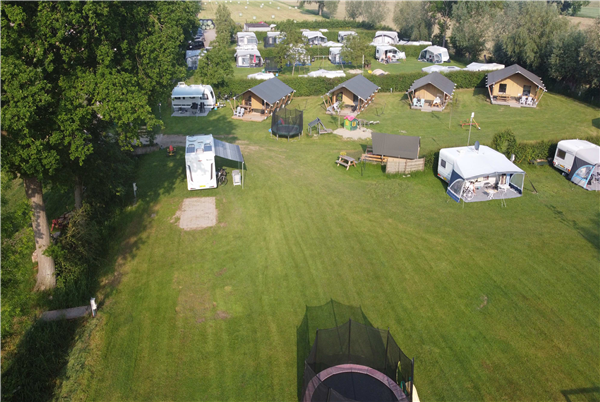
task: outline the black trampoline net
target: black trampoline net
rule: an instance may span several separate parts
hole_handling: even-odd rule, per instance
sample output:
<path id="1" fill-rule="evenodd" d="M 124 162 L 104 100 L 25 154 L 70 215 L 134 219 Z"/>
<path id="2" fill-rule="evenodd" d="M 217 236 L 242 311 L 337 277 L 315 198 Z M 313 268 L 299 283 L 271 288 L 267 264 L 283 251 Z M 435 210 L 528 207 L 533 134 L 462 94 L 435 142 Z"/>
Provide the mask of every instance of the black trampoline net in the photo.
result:
<path id="1" fill-rule="evenodd" d="M 277 110 L 272 116 L 272 121 L 271 130 L 274 135 L 286 137 L 300 135 L 303 129 L 303 113 L 301 110 L 293 109 L 284 109 Z"/>
<path id="2" fill-rule="evenodd" d="M 389 391 L 383 388 L 378 399 L 391 401 L 412 400 L 412 385 L 414 381 L 414 360 L 409 359 L 398 346 L 389 331 L 379 329 L 351 320 L 335 328 L 318 330 L 311 352 L 305 362 L 303 388 L 303 394 L 306 400 L 308 391 L 310 401 L 326 402 L 333 401 L 359 400 L 339 389 L 335 390 L 327 385 L 328 380 L 316 378 L 317 374 L 334 367 L 342 365 L 355 365 L 373 369 L 384 374 L 399 387 L 403 394 L 399 398 Z M 371 380 L 356 375 L 344 374 L 347 383 L 367 382 Z"/>

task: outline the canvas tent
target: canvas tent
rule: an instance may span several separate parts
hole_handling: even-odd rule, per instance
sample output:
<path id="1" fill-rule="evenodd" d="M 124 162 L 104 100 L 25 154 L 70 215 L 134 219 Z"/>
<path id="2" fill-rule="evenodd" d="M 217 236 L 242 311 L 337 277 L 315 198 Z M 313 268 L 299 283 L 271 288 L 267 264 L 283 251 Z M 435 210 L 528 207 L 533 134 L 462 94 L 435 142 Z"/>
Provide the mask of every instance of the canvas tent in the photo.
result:
<path id="1" fill-rule="evenodd" d="M 486 78 L 486 84 L 492 104 L 509 105 L 531 107 L 536 107 L 543 94 L 546 90 L 541 78 L 520 66 L 515 64 L 500 70 L 494 71 L 488 74 Z"/>
<path id="2" fill-rule="evenodd" d="M 321 45 L 329 41 L 328 40 L 321 32 L 317 31 L 304 31 L 306 32 L 302 32 L 303 37 L 304 37 L 309 45 Z"/>
<path id="3" fill-rule="evenodd" d="M 284 35 L 280 32 L 267 32 L 267 33 L 263 41 L 264 41 L 264 46 L 265 48 L 269 48 L 273 47 L 277 44 L 281 43 L 284 39 Z"/>
<path id="4" fill-rule="evenodd" d="M 523 189 L 525 172 L 509 160 L 501 153 L 486 146 L 467 146 L 466 147 L 446 148 L 440 150 L 438 165 L 438 176 L 448 183 L 447 194 L 458 203 L 461 199 L 467 202 L 485 201 L 495 199 L 503 199 L 521 197 Z"/>
<path id="5" fill-rule="evenodd" d="M 260 121 L 265 119 L 275 111 L 290 103 L 293 97 L 294 90 L 276 77 L 265 81 L 246 91 L 240 96 L 240 105 L 245 111 L 242 116 L 234 116 L 234 118 L 238 117 L 243 120 L 255 120 Z"/>
<path id="6" fill-rule="evenodd" d="M 341 115 L 346 115 L 350 114 L 357 115 L 362 111 L 372 102 L 379 87 L 360 74 L 337 86 L 328 92 L 326 97 L 324 97 L 324 101 L 327 108 L 327 113 L 332 114 L 337 114 L 339 110 Z M 342 110 L 338 107 L 343 104 L 344 106 Z"/>
<path id="7" fill-rule="evenodd" d="M 256 49 L 249 49 L 245 50 L 239 50 L 235 53 L 236 65 L 238 67 L 258 67 L 262 66 L 263 61 L 260 52 Z"/>
<path id="8" fill-rule="evenodd" d="M 449 54 L 447 49 L 439 46 L 429 46 L 422 50 L 418 58 L 419 61 L 424 61 L 428 62 L 437 63 L 449 62 L 450 60 Z"/>
<path id="9" fill-rule="evenodd" d="M 377 31 L 373 40 L 371 44 L 373 45 L 398 44 L 399 40 L 398 35 L 398 33 L 393 31 Z"/>
<path id="10" fill-rule="evenodd" d="M 436 108 L 443 110 L 453 95 L 455 84 L 447 78 L 442 75 L 438 72 L 433 72 L 413 82 L 407 93 L 411 104 L 411 108 L 415 109 L 424 107 L 431 108 Z"/>
<path id="11" fill-rule="evenodd" d="M 376 132 L 372 132 L 372 142 L 373 154 L 378 155 L 406 159 L 418 159 L 420 148 L 420 137 L 389 134 Z"/>
<path id="12" fill-rule="evenodd" d="M 600 146 L 587 141 L 586 140 L 563 140 L 558 142 L 553 164 L 556 168 L 567 173 L 567 178 L 576 184 L 588 190 L 600 191 Z"/>

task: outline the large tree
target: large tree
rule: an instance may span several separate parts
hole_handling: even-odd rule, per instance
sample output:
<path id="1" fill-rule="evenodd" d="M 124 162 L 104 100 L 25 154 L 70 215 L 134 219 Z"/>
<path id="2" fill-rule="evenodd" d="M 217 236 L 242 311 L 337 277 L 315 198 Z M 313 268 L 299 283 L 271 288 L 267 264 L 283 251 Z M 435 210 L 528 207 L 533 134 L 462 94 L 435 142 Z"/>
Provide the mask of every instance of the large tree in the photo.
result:
<path id="1" fill-rule="evenodd" d="M 322 16 L 324 10 L 328 10 L 327 11 L 330 17 L 335 17 L 339 4 L 339 0 L 304 0 L 300 2 L 300 6 L 307 4 L 316 3 L 317 5 L 318 15 Z"/>
<path id="2" fill-rule="evenodd" d="M 233 76 L 233 69 L 230 52 L 228 52 L 229 40 L 229 32 L 225 30 L 217 34 L 216 39 L 212 44 L 212 49 L 207 52 L 198 62 L 198 67 L 194 75 L 199 77 L 202 83 L 206 85 L 224 85 L 228 79 Z"/>
<path id="3" fill-rule="evenodd" d="M 292 75 L 294 75 L 296 63 L 302 61 L 306 56 L 304 48 L 304 39 L 299 30 L 295 27 L 295 23 L 291 20 L 286 20 L 278 26 L 284 37 L 283 41 L 276 45 L 275 50 L 275 55 L 278 65 L 282 68 L 288 63 L 292 65 Z"/>
<path id="4" fill-rule="evenodd" d="M 122 147 L 128 147 L 137 136 L 139 125 L 155 126 L 160 124 L 150 108 L 169 91 L 173 78 L 183 77 L 185 73 L 181 45 L 189 39 L 196 24 L 197 3 L 127 2 L 5 2 L 2 6 L 1 22 L 2 30 L 2 152 L 3 170 L 23 177 L 26 192 L 33 209 L 32 221 L 38 259 L 37 290 L 52 289 L 56 284 L 54 260 L 43 254 L 51 241 L 43 197 L 43 182 L 64 177 L 62 173 L 74 163 L 83 166 L 87 156 L 94 152 L 94 142 L 90 128 L 110 126 Z"/>
<path id="5" fill-rule="evenodd" d="M 474 60 L 478 59 L 486 47 L 486 43 L 489 39 L 491 31 L 490 27 L 497 9 L 488 2 L 462 2 L 455 6 L 453 10 L 453 18 L 454 24 L 450 40 L 457 56 L 465 56 Z"/>
<path id="6" fill-rule="evenodd" d="M 581 68 L 582 64 L 580 60 L 581 51 L 586 41 L 586 36 L 584 32 L 574 27 L 570 27 L 570 29 L 559 33 L 554 43 L 549 65 L 549 72 L 551 77 L 569 86 L 571 90 L 575 90 L 585 76 L 585 68 Z"/>
<path id="7" fill-rule="evenodd" d="M 579 1 L 557 0 L 549 0 L 548 3 L 556 4 L 560 12 L 565 15 L 575 16 L 581 9 L 581 8 L 586 6 L 590 4 L 590 1 Z"/>
<path id="8" fill-rule="evenodd" d="M 216 34 L 218 39 L 225 40 L 228 44 L 234 36 L 236 29 L 235 23 L 231 17 L 230 9 L 224 4 L 222 3 L 218 5 L 215 18 Z"/>
<path id="9" fill-rule="evenodd" d="M 360 0 L 354 1 L 346 1 L 345 6 L 346 18 L 350 19 L 355 21 L 363 16 L 365 2 Z"/>
<path id="10" fill-rule="evenodd" d="M 428 9 L 433 20 L 437 23 L 439 32 L 436 34 L 436 38 L 439 34 L 440 40 L 438 41 L 441 46 L 446 47 L 446 34 L 449 30 L 454 6 L 459 2 L 455 0 L 443 0 L 441 1 L 430 1 Z"/>
<path id="11" fill-rule="evenodd" d="M 583 73 L 582 80 L 582 84 L 596 88 L 600 88 L 600 18 L 585 31 L 585 43 L 580 51 L 580 55 L 581 69 Z"/>
<path id="12" fill-rule="evenodd" d="M 569 29 L 569 21 L 561 17 L 556 6 L 542 2 L 506 2 L 504 6 L 503 12 L 498 15 L 495 27 L 495 31 L 497 39 L 494 48 L 494 57 L 499 63 L 510 64 L 517 63 L 526 68 L 534 70 L 540 75 L 547 73 L 549 62 L 556 39 L 560 34 Z"/>
<path id="13" fill-rule="evenodd" d="M 341 52 L 341 56 L 344 61 L 352 63 L 355 66 L 362 66 L 363 56 L 366 64 L 372 59 L 373 47 L 370 46 L 369 41 L 357 35 L 351 35 L 345 39 Z"/>
<path id="14" fill-rule="evenodd" d="M 362 16 L 364 20 L 374 25 L 382 24 L 382 23 L 387 17 L 389 10 L 388 2 L 384 0 L 375 0 L 371 1 L 368 1 L 363 4 Z"/>
<path id="15" fill-rule="evenodd" d="M 393 19 L 395 25 L 399 33 L 400 37 L 412 40 L 431 40 L 433 28 L 433 21 L 429 13 L 428 4 L 424 2 L 408 1 L 396 3 L 394 8 Z"/>

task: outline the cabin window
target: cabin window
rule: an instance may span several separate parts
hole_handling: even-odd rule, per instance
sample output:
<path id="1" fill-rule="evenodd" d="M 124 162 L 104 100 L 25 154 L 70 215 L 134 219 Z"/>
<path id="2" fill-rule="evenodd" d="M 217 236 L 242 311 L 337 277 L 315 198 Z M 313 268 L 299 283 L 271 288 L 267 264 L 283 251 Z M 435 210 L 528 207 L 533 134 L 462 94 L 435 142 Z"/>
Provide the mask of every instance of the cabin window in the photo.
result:
<path id="1" fill-rule="evenodd" d="M 529 96 L 531 92 L 531 86 L 529 85 L 524 85 L 523 88 L 523 96 Z"/>
<path id="2" fill-rule="evenodd" d="M 446 161 L 442 159 L 441 158 L 441 162 L 440 163 L 441 167 L 445 169 L 446 167 Z"/>
<path id="3" fill-rule="evenodd" d="M 505 94 L 507 89 L 507 84 L 500 84 L 499 87 L 499 93 L 501 94 Z"/>
<path id="4" fill-rule="evenodd" d="M 565 151 L 561 149 L 557 149 L 557 155 L 556 153 L 557 158 L 562 159 L 564 160 L 566 156 L 566 152 Z"/>
<path id="5" fill-rule="evenodd" d="M 340 103 L 343 99 L 343 94 L 344 93 L 340 92 L 336 94 L 336 101 L 340 101 Z"/>

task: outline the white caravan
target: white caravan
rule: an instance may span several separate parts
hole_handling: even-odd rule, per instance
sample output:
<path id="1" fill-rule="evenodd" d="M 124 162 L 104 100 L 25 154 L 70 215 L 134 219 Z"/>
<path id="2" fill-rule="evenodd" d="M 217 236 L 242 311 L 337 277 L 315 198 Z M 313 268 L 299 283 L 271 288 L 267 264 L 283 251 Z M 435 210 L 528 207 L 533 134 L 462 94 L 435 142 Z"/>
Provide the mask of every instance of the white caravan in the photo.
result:
<path id="1" fill-rule="evenodd" d="M 173 115 L 175 116 L 182 112 L 186 112 L 190 110 L 202 110 L 207 109 L 209 110 L 215 107 L 216 99 L 213 89 L 210 85 L 187 85 L 183 82 L 179 82 L 172 92 L 171 98 Z"/>
<path id="2" fill-rule="evenodd" d="M 186 171 L 188 190 L 195 190 L 217 188 L 215 161 L 215 151 L 213 135 L 196 135 L 194 136 L 187 136 L 186 141 L 186 151 L 185 155 Z"/>
<path id="3" fill-rule="evenodd" d="M 383 45 L 398 44 L 399 40 L 397 32 L 389 31 L 377 31 L 375 36 L 371 44 L 374 45 Z"/>
<path id="4" fill-rule="evenodd" d="M 553 162 L 553 166 L 566 173 L 567 178 L 576 184 L 588 190 L 600 191 L 600 147 L 588 141 L 574 139 L 576 140 L 563 140 L 558 142 Z"/>
<path id="5" fill-rule="evenodd" d="M 237 45 L 240 46 L 248 46 L 248 45 L 256 47 L 258 45 L 258 41 L 256 36 L 254 32 L 238 32 L 237 35 Z"/>
<path id="6" fill-rule="evenodd" d="M 342 43 L 348 36 L 357 35 L 355 31 L 339 31 L 338 34 L 338 42 Z"/>
<path id="7" fill-rule="evenodd" d="M 400 51 L 396 48 L 392 46 L 388 45 L 378 45 L 376 48 L 376 59 L 379 61 L 388 61 L 395 62 L 401 59 L 406 59 L 405 53 Z"/>

